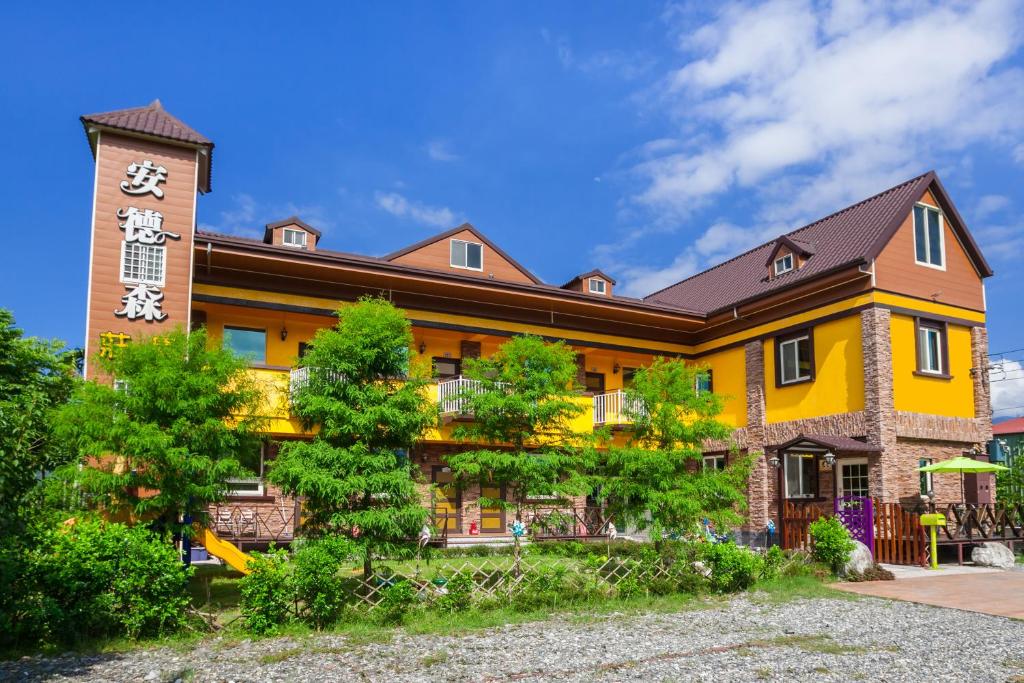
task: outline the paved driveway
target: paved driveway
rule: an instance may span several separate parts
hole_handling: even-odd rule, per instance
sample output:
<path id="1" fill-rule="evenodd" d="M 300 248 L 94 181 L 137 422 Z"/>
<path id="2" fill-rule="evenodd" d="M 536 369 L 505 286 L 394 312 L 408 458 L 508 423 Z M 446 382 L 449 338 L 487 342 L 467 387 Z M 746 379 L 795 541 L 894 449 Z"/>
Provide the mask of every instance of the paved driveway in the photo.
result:
<path id="1" fill-rule="evenodd" d="M 1020 619 L 1024 619 L 1024 571 L 980 571 L 944 574 L 941 569 L 933 574 L 923 575 L 915 574 L 907 578 L 898 578 L 894 581 L 883 581 L 833 584 L 834 588 L 854 593 L 887 598 Z"/>

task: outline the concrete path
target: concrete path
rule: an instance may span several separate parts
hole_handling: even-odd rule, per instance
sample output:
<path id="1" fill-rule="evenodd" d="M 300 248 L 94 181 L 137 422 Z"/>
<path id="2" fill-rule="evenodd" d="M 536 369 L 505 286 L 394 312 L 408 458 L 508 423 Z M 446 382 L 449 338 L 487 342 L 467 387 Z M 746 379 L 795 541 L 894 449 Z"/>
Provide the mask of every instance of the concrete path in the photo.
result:
<path id="1" fill-rule="evenodd" d="M 954 567 L 932 571 L 900 567 L 895 581 L 881 581 L 833 584 L 834 588 L 853 593 L 957 609 L 1024 620 L 1024 572 L 995 570 L 970 567 Z"/>

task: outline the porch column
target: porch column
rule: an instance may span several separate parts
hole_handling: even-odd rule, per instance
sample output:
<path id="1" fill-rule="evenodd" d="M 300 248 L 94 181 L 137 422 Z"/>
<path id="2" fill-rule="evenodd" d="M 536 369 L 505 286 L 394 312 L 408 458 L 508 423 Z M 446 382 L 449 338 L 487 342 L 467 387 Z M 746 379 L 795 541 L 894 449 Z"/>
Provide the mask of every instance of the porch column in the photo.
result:
<path id="1" fill-rule="evenodd" d="M 755 538 L 759 538 L 764 534 L 767 520 L 774 517 L 771 502 L 776 472 L 769 467 L 765 455 L 765 423 L 766 419 L 765 396 L 765 379 L 763 341 L 755 340 L 745 344 L 746 403 L 747 409 L 747 422 L 746 429 L 748 453 L 761 453 L 753 464 L 747 492 L 748 508 L 748 530 Z M 777 527 L 781 520 L 776 520 Z"/>
<path id="2" fill-rule="evenodd" d="M 866 431 L 869 442 L 879 447 L 879 455 L 870 459 L 869 484 L 872 495 L 886 502 L 896 501 L 898 496 L 896 482 L 900 465 L 897 449 L 896 428 L 892 374 L 891 321 L 890 310 L 881 308 L 869 308 L 861 312 L 863 362 L 864 366 L 865 412 Z"/>

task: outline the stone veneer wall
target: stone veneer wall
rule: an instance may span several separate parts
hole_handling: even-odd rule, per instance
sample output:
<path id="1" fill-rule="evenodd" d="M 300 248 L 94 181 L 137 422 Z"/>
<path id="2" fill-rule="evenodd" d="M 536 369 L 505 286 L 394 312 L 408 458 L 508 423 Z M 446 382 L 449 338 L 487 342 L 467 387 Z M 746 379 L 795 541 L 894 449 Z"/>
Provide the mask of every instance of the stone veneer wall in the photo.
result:
<path id="1" fill-rule="evenodd" d="M 870 308 L 861 312 L 861 324 L 862 350 L 864 361 L 865 407 L 864 413 L 867 441 L 880 446 L 880 454 L 869 459 L 869 488 L 884 500 L 888 500 L 891 493 L 890 473 L 894 467 L 898 467 L 895 450 L 897 432 L 895 414 L 892 374 L 891 317 L 889 309 Z"/>
<path id="2" fill-rule="evenodd" d="M 745 441 L 748 452 L 765 452 L 765 427 L 766 411 L 765 407 L 764 364 L 763 341 L 755 340 L 745 344 L 745 358 L 747 425 L 745 432 Z M 766 456 L 762 455 L 754 461 L 748 485 L 748 519 L 743 531 L 748 540 L 756 543 L 763 533 L 768 519 L 772 517 L 771 504 L 776 473 L 770 471 Z"/>

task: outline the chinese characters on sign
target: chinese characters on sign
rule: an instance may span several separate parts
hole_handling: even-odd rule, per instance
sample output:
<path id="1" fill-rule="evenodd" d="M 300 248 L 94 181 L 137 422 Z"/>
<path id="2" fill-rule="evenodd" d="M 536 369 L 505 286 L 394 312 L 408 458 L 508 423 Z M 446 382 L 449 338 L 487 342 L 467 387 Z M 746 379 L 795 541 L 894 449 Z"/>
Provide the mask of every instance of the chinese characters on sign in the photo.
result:
<path id="1" fill-rule="evenodd" d="M 100 344 L 99 357 L 104 358 L 113 359 L 117 350 L 126 346 L 131 339 L 130 335 L 118 332 L 117 333 L 108 331 L 100 334 Z"/>
<path id="2" fill-rule="evenodd" d="M 163 230 L 164 215 L 155 209 L 129 206 L 117 209 L 118 225 L 125 232 L 122 247 L 121 279 L 125 284 L 127 293 L 120 298 L 124 308 L 114 311 L 115 316 L 150 322 L 161 322 L 169 316 L 161 310 L 164 295 L 160 288 L 163 284 L 166 267 L 166 249 L 164 245 L 167 239 L 180 240 L 180 234 Z M 150 194 L 159 199 L 163 198 L 165 191 L 158 185 L 167 181 L 168 172 L 165 167 L 147 159 L 139 163 L 134 161 L 126 168 L 126 174 L 130 180 L 121 180 L 120 189 L 127 194 L 135 196 Z"/>

